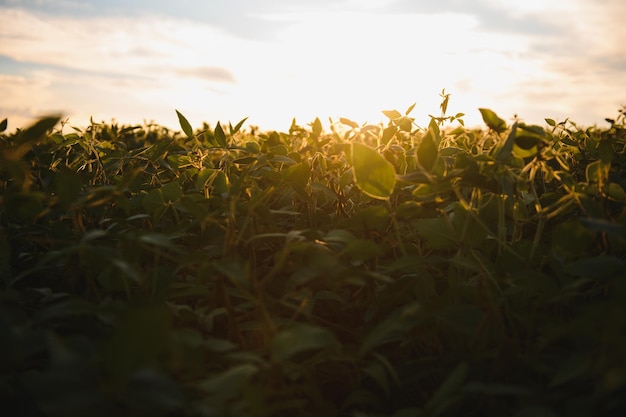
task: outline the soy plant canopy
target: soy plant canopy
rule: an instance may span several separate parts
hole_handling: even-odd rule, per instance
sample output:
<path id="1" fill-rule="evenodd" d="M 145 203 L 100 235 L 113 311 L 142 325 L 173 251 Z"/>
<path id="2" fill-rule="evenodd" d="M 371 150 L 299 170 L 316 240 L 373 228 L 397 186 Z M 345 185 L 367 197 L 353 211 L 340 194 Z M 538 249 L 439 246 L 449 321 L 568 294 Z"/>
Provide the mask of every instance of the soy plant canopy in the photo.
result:
<path id="1" fill-rule="evenodd" d="M 319 118 L 303 127 L 294 120 L 286 132 L 263 132 L 240 123 L 196 126 L 177 111 L 181 132 L 153 124 L 128 126 L 93 123 L 85 129 L 73 128 L 58 116 L 44 117 L 29 127 L 8 133 L 6 118 L 0 125 L 0 400 L 3 412 L 23 416 L 253 416 L 429 417 L 434 416 L 626 416 L 626 133 L 624 108 L 603 127 L 578 127 L 574 122 L 546 119 L 544 127 L 501 119 L 492 109 L 479 109 L 486 125 L 482 130 L 463 127 L 463 114 L 446 116 L 448 96 L 442 92 L 441 114 L 423 128 L 406 111 L 386 110 L 387 124 L 368 125 L 341 118 L 325 133 Z"/>

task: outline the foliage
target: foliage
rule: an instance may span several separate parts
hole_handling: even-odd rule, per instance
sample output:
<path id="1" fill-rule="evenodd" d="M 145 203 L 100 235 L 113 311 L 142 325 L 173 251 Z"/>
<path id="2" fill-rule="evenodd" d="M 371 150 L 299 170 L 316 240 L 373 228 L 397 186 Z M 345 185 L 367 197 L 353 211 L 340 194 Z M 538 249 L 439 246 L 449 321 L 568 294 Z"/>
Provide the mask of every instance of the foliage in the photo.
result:
<path id="1" fill-rule="evenodd" d="M 258 133 L 239 124 L 196 129 L 178 110 L 182 134 L 157 125 L 123 126 L 92 123 L 87 129 L 70 128 L 58 117 L 45 117 L 29 128 L 6 134 L 6 119 L 0 125 L 0 397 L 4 409 L 20 410 L 23 416 L 454 416 L 512 415 L 579 416 L 618 415 L 626 410 L 626 251 L 626 134 L 624 110 L 605 128 L 581 128 L 572 122 L 547 119 L 545 128 L 515 121 L 509 126 L 490 109 L 480 109 L 488 130 L 465 129 L 461 114 L 445 116 L 449 95 L 442 92 L 441 114 L 425 128 L 417 127 L 409 112 L 385 111 L 387 126 L 363 125 L 342 118 L 325 133 L 318 118 L 306 128 L 293 121 L 288 131 Z"/>

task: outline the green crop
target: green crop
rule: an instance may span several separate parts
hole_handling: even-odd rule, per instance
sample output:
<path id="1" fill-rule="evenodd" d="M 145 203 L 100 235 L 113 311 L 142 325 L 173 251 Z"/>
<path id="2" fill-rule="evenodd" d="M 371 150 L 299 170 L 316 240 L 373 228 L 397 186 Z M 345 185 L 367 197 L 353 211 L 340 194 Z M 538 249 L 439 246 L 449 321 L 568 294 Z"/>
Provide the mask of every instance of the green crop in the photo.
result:
<path id="1" fill-rule="evenodd" d="M 449 95 L 442 92 L 441 114 L 424 127 L 416 125 L 410 109 L 385 111 L 386 125 L 362 125 L 342 117 L 325 133 L 319 119 L 304 127 L 293 121 L 287 132 L 260 132 L 244 122 L 196 128 L 177 110 L 181 132 L 156 125 L 121 126 L 94 122 L 85 129 L 71 128 L 58 116 L 46 117 L 27 128 L 8 133 L 6 118 L 0 125 L 0 398 L 4 409 L 23 416 L 473 416 L 496 415 L 588 416 L 621 415 L 626 409 L 626 133 L 624 109 L 605 127 L 580 127 L 568 120 L 536 126 L 517 120 L 508 123 L 491 110 L 480 108 L 486 129 L 466 129 L 462 113 L 446 116 Z"/>

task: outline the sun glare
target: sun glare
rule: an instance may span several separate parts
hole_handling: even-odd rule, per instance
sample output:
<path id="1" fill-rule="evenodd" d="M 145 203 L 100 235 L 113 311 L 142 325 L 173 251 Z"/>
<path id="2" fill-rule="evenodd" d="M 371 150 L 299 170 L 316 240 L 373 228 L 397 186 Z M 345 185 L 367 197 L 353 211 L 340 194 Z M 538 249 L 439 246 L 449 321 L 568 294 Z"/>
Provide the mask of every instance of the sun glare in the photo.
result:
<path id="1" fill-rule="evenodd" d="M 176 127 L 175 107 L 195 121 L 239 120 L 249 115 L 251 123 L 270 129 L 286 129 L 294 116 L 302 125 L 320 119 L 347 117 L 360 123 L 384 121 L 383 109 L 403 109 L 416 102 L 412 115 L 424 122 L 439 109 L 439 93 L 444 87 L 452 96 L 448 113 L 467 112 L 466 123 L 481 123 L 477 107 L 494 107 L 510 117 L 524 106 L 533 117 L 546 110 L 569 111 L 576 105 L 586 117 L 605 110 L 588 107 L 599 93 L 618 96 L 605 81 L 611 76 L 618 85 L 623 78 L 623 38 L 626 34 L 626 26 L 612 23 L 612 11 L 619 10 L 618 0 L 606 0 L 610 8 L 589 2 L 556 0 L 548 6 L 540 0 L 513 3 L 496 0 L 486 0 L 491 10 L 501 10 L 513 20 L 529 17 L 555 33 L 535 33 L 511 30 L 486 30 L 485 16 L 458 12 L 419 14 L 382 11 L 392 0 L 350 0 L 314 13 L 300 4 L 279 11 L 247 12 L 249 17 L 268 30 L 261 39 L 238 36 L 219 26 L 193 20 L 147 13 L 139 17 L 98 17 L 78 18 L 32 13 L 23 9 L 1 8 L 0 55 L 23 66 L 19 71 L 0 73 L 0 110 L 16 122 L 54 111 L 62 111 L 83 125 L 90 116 L 134 122 L 145 119 Z M 557 37 L 566 32 L 570 38 Z"/>

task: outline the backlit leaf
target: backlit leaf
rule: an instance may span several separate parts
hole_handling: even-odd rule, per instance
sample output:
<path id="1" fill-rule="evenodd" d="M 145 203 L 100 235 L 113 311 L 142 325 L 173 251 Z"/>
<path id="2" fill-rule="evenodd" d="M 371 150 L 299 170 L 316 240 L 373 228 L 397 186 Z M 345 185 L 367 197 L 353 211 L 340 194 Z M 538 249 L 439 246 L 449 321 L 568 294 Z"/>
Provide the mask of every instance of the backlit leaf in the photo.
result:
<path id="1" fill-rule="evenodd" d="M 515 143 L 515 138 L 517 130 L 517 124 L 514 124 L 506 140 L 502 146 L 498 151 L 495 157 L 497 161 L 506 161 L 510 157 L 514 147 Z"/>
<path id="2" fill-rule="evenodd" d="M 626 203 L 626 194 L 624 190 L 620 184 L 616 183 L 610 183 L 608 186 L 607 192 L 609 196 L 612 200 L 624 203 Z"/>
<path id="3" fill-rule="evenodd" d="M 190 124 L 184 115 L 183 115 L 177 110 L 176 109 L 176 113 L 178 117 L 179 123 L 183 131 L 187 136 L 189 138 L 193 138 L 193 130 Z"/>
<path id="4" fill-rule="evenodd" d="M 180 184 L 176 181 L 166 184 L 160 188 L 164 199 L 166 202 L 170 202 L 175 201 L 181 198 L 183 194 Z"/>
<path id="5" fill-rule="evenodd" d="M 218 121 L 217 124 L 214 130 L 214 135 L 215 139 L 220 147 L 223 148 L 227 148 L 227 143 L 226 136 L 220 123 Z"/>
<path id="6" fill-rule="evenodd" d="M 393 191 L 396 182 L 395 167 L 380 154 L 367 146 L 359 143 L 352 144 L 352 160 L 354 171 L 354 179 L 359 189 L 365 194 L 373 198 L 385 200 L 389 198 Z"/>
<path id="7" fill-rule="evenodd" d="M 438 155 L 438 151 L 437 146 L 435 142 L 434 131 L 429 127 L 420 144 L 417 151 L 417 154 L 419 162 L 426 170 L 431 172 L 436 163 Z"/>
<path id="8" fill-rule="evenodd" d="M 502 119 L 497 116 L 492 110 L 485 108 L 479 108 L 483 120 L 488 127 L 497 133 L 502 133 L 507 129 L 506 122 Z"/>
<path id="9" fill-rule="evenodd" d="M 230 134 L 233 135 L 237 133 L 241 128 L 247 119 L 249 117 L 245 117 L 245 118 L 238 122 L 236 126 L 233 129 L 231 125 Z"/>
<path id="10" fill-rule="evenodd" d="M 394 120 L 399 118 L 402 117 L 402 114 L 396 110 L 386 110 L 382 111 L 384 115 L 388 117 L 389 119 Z"/>
<path id="11" fill-rule="evenodd" d="M 546 140 L 546 133 L 542 127 L 538 126 L 529 125 L 521 124 L 517 124 L 518 129 L 515 136 L 515 144 L 522 149 L 527 150 L 537 146 L 542 143 Z"/>
<path id="12" fill-rule="evenodd" d="M 311 123 L 312 130 L 312 134 L 314 138 L 318 138 L 321 134 L 323 129 L 322 126 L 321 122 L 319 118 L 316 118 L 312 124 Z"/>
<path id="13" fill-rule="evenodd" d="M 302 163 L 294 165 L 288 168 L 286 172 L 286 179 L 291 183 L 294 188 L 303 189 L 308 183 L 310 176 L 310 167 L 306 162 L 302 162 Z"/>
<path id="14" fill-rule="evenodd" d="M 613 159 L 613 149 L 612 144 L 610 140 L 602 140 L 598 145 L 598 155 L 600 159 L 604 165 L 610 165 Z"/>
<path id="15" fill-rule="evenodd" d="M 358 128 L 359 125 L 355 122 L 349 119 L 341 117 L 339 120 L 342 124 L 347 125 L 354 129 Z"/>
<path id="16" fill-rule="evenodd" d="M 60 116 L 52 116 L 50 117 L 45 117 L 40 119 L 32 125 L 22 132 L 20 139 L 24 142 L 27 142 L 39 140 L 46 132 L 54 127 L 60 120 Z"/>
<path id="17" fill-rule="evenodd" d="M 399 119 L 395 121 L 395 123 L 400 129 L 401 130 L 406 132 L 410 132 L 412 131 L 413 123 L 414 119 L 406 116 L 404 116 Z"/>
<path id="18" fill-rule="evenodd" d="M 381 141 L 383 144 L 387 145 L 390 140 L 394 137 L 398 130 L 397 126 L 393 125 L 384 129 L 382 134 Z"/>

